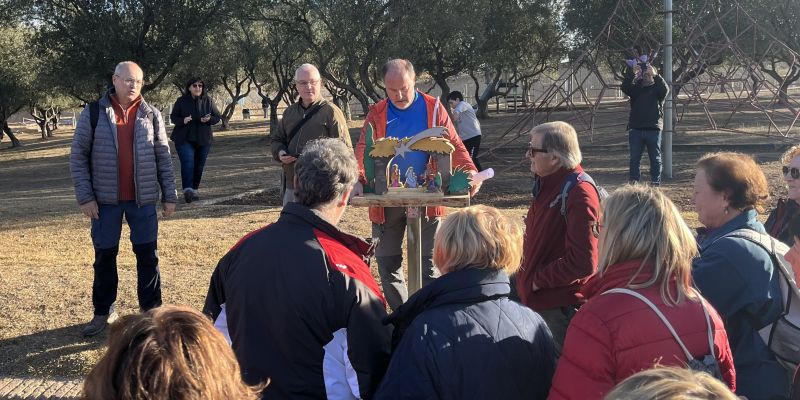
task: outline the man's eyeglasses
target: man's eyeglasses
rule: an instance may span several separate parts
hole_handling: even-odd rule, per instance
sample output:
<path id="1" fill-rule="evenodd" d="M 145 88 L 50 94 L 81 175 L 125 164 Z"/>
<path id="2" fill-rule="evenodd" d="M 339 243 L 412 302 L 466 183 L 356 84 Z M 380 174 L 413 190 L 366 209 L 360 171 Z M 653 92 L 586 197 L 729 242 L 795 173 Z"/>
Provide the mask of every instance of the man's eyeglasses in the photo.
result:
<path id="1" fill-rule="evenodd" d="M 315 86 L 320 83 L 320 80 L 312 80 L 308 81 L 302 80 L 304 81 L 296 81 L 296 85 L 299 86 L 305 86 L 310 85 Z"/>
<path id="2" fill-rule="evenodd" d="M 130 78 L 123 79 L 123 81 L 126 85 L 133 86 L 131 85 L 142 86 L 143 84 L 143 80 L 138 80 L 131 78 Z M 115 75 L 116 77 L 121 78 L 119 75 Z"/>
<path id="3" fill-rule="evenodd" d="M 196 88 L 202 88 L 205 86 L 201 83 L 194 83 L 196 84 L 192 84 L 191 87 Z"/>
<path id="4" fill-rule="evenodd" d="M 529 145 L 529 146 L 526 153 L 527 155 L 532 156 L 536 154 L 537 153 L 548 153 L 548 150 L 543 148 L 537 148 L 532 146 L 534 145 Z"/>
<path id="5" fill-rule="evenodd" d="M 799 169 L 795 167 L 784 166 L 783 165 L 782 170 L 784 176 L 788 174 L 790 174 L 791 178 L 794 179 L 799 179 L 800 177 L 800 169 Z"/>

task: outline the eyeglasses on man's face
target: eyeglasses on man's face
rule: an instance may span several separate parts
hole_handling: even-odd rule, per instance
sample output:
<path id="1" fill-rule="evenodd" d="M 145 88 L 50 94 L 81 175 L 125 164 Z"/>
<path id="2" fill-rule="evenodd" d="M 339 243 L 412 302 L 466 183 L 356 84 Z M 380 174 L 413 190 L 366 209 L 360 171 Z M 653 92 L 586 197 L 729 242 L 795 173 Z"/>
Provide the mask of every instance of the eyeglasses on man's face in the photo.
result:
<path id="1" fill-rule="evenodd" d="M 548 150 L 543 148 L 537 148 L 535 147 L 531 144 L 530 143 L 526 153 L 529 157 L 533 156 L 537 153 L 548 153 Z"/>
<path id="2" fill-rule="evenodd" d="M 118 75 L 115 75 L 117 78 L 122 79 L 125 84 L 129 86 L 134 86 L 132 85 L 138 86 L 142 86 L 143 84 L 143 80 L 139 80 L 131 78 L 126 78 L 124 79 Z"/>
<path id="3" fill-rule="evenodd" d="M 297 86 L 301 86 L 300 87 L 309 85 L 314 86 L 315 86 L 321 82 L 320 80 L 300 80 L 302 81 L 297 81 L 295 82 Z"/>
<path id="4" fill-rule="evenodd" d="M 799 179 L 800 177 L 800 170 L 796 167 L 783 166 L 782 169 L 783 174 L 785 177 L 788 173 L 790 175 L 792 179 Z"/>

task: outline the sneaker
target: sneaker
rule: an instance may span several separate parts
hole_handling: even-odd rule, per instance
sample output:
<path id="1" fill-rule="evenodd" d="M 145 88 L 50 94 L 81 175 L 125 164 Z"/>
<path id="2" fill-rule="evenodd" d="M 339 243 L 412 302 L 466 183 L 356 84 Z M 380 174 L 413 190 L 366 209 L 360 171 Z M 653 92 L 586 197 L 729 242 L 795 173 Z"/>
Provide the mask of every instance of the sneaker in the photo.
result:
<path id="1" fill-rule="evenodd" d="M 192 189 L 191 192 L 191 201 L 199 201 L 200 199 L 198 195 L 196 190 L 194 189 Z"/>
<path id="2" fill-rule="evenodd" d="M 86 337 L 94 336 L 98 334 L 104 330 L 108 324 L 115 322 L 118 318 L 118 314 L 115 312 L 110 313 L 112 314 L 106 315 L 95 315 L 92 319 L 82 330 L 82 335 Z"/>
<path id="3" fill-rule="evenodd" d="M 184 198 L 186 203 L 191 203 L 194 199 L 194 197 L 196 197 L 191 189 L 185 189 L 183 192 Z"/>

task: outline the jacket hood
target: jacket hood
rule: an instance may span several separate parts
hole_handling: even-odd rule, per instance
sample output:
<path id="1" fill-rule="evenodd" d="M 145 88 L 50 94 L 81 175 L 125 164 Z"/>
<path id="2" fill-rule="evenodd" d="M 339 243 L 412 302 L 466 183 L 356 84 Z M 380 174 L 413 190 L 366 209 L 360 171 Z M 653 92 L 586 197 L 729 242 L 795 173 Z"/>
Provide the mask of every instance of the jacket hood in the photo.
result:
<path id="1" fill-rule="evenodd" d="M 438 278 L 414 294 L 394 312 L 384 320 L 384 324 L 393 324 L 397 327 L 407 327 L 420 314 L 429 309 L 452 304 L 472 304 L 510 296 L 510 285 L 508 275 L 503 271 L 469 266 L 462 269 L 448 273 Z"/>
<path id="2" fill-rule="evenodd" d="M 301 219 L 311 226 L 322 231 L 344 245 L 353 252 L 361 257 L 366 261 L 371 257 L 374 252 L 374 246 L 370 243 L 361 238 L 352 235 L 341 230 L 323 218 L 319 212 L 315 210 L 300 204 L 292 202 L 287 204 L 281 211 L 281 220 L 285 217 Z"/>
<path id="3" fill-rule="evenodd" d="M 590 299 L 601 294 L 610 289 L 627 287 L 630 284 L 641 283 L 645 282 L 651 278 L 653 274 L 653 263 L 649 261 L 638 260 L 630 260 L 607 267 L 602 275 L 599 273 L 595 274 L 580 291 L 586 299 Z M 632 282 L 631 279 L 635 275 L 637 276 Z"/>

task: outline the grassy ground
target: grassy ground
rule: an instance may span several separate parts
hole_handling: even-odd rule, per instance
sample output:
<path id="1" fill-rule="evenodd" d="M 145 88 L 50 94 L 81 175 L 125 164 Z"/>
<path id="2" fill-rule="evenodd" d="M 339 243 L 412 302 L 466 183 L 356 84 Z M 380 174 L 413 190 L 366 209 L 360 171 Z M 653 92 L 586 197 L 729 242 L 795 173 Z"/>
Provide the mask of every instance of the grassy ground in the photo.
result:
<path id="1" fill-rule="evenodd" d="M 59 129 L 54 138 L 44 141 L 31 134 L 23 134 L 24 148 L 0 151 L 0 376 L 81 377 L 94 364 L 104 349 L 105 335 L 87 339 L 80 336 L 80 328 L 91 316 L 92 249 L 89 234 L 89 222 L 77 211 L 68 169 L 68 157 L 71 131 Z M 255 190 L 260 193 L 210 204 L 204 203 L 180 204 L 175 217 L 160 220 L 159 249 L 165 303 L 202 307 L 211 273 L 219 258 L 244 234 L 276 220 L 280 212 L 277 186 L 279 170 L 269 155 L 263 119 L 234 123 L 231 131 L 217 133 L 201 190 L 202 199 L 221 199 Z M 735 135 L 710 137 L 695 133 L 675 137 L 681 151 L 675 153 L 675 179 L 665 183 L 664 188 L 682 209 L 690 224 L 697 225 L 691 205 L 691 183 L 697 158 L 705 152 L 725 148 L 754 153 L 763 164 L 777 196 L 782 192 L 777 162 L 780 147 L 762 146 L 778 140 Z M 495 167 L 499 176 L 487 182 L 474 202 L 493 205 L 520 219 L 525 214 L 529 200 L 530 174 L 524 156 L 525 140 L 517 140 L 481 160 L 485 167 Z M 594 132 L 593 142 L 583 134 L 585 166 L 599 183 L 611 189 L 627 181 L 627 139 L 624 131 Z M 122 240 L 120 250 L 118 311 L 124 314 L 137 312 L 135 289 L 135 261 L 128 241 Z M 491 148 L 503 133 L 518 117 L 514 115 L 504 115 L 484 122 L 484 148 Z M 349 208 L 343 220 L 343 228 L 366 237 L 371 232 L 365 209 Z M 357 140 L 359 122 L 353 122 L 351 132 Z"/>

